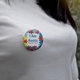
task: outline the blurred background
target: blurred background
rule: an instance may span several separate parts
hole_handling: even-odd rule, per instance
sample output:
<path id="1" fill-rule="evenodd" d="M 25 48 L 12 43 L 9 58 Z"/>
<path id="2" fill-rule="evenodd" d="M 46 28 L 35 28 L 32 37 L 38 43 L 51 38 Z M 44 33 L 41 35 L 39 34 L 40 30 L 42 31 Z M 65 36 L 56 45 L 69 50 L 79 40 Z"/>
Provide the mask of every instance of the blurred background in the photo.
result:
<path id="1" fill-rule="evenodd" d="M 79 80 L 80 78 L 80 0 L 68 0 L 70 9 L 73 17 L 76 22 L 78 30 L 77 31 L 77 32 L 79 43 L 78 43 L 76 55 L 78 68 L 79 72 Z"/>

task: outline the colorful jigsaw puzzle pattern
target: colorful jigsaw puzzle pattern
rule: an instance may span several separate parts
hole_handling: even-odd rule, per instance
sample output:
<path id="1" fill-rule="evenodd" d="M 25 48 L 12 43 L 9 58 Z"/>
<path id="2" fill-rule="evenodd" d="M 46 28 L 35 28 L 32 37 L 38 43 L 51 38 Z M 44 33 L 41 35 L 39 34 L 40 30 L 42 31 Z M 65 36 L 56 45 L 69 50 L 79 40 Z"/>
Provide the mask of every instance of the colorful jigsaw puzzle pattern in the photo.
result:
<path id="1" fill-rule="evenodd" d="M 34 29 L 30 29 L 32 30 L 29 30 L 24 34 L 23 39 L 23 44 L 25 48 L 31 51 L 33 51 L 39 49 L 42 45 L 43 41 L 43 37 L 39 30 Z M 40 36 L 37 38 L 38 42 L 37 47 L 36 45 L 32 46 L 31 47 L 28 43 L 29 40 L 28 37 L 29 33 L 31 35 L 35 34 Z"/>

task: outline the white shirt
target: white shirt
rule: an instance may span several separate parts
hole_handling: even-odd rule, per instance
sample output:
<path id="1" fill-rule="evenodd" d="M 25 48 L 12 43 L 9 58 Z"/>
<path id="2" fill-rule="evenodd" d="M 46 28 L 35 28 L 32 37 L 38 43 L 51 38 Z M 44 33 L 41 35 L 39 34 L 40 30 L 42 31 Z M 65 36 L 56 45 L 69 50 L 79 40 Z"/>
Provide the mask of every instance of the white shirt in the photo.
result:
<path id="1" fill-rule="evenodd" d="M 72 27 L 72 26 L 68 24 L 64 24 L 63 22 L 59 22 L 54 19 L 53 19 L 46 14 L 45 13 L 33 0 L 10 0 L 9 5 L 8 2 L 7 4 L 8 0 L 0 0 L 0 80 L 78 80 L 78 72 L 75 55 L 77 46 L 78 38 L 75 31 Z M 37 29 L 42 33 L 44 40 L 42 45 L 38 50 L 32 51 L 28 51 L 23 45 L 22 38 L 24 33 L 30 29 Z"/>

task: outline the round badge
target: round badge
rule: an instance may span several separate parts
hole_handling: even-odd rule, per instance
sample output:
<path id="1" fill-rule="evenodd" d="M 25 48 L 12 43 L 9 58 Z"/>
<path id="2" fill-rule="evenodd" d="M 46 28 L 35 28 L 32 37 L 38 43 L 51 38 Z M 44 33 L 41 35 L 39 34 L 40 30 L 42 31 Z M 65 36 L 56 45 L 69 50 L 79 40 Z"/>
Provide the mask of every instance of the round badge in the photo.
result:
<path id="1" fill-rule="evenodd" d="M 32 51 L 39 49 L 42 45 L 43 41 L 43 37 L 40 31 L 35 29 L 30 29 L 32 30 L 29 30 L 24 34 L 23 39 L 23 44 L 26 49 Z"/>

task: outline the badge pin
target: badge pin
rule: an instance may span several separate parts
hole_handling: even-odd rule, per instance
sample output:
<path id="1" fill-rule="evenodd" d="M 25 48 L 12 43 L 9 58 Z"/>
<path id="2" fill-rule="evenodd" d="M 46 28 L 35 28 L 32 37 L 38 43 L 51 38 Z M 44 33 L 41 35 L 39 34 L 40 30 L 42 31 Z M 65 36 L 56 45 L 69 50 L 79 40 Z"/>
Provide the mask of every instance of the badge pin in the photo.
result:
<path id="1" fill-rule="evenodd" d="M 26 49 L 32 51 L 39 49 L 42 45 L 43 43 L 43 37 L 42 33 L 38 30 L 34 29 L 30 29 L 32 30 L 29 30 L 24 34 L 23 39 L 23 44 Z"/>

